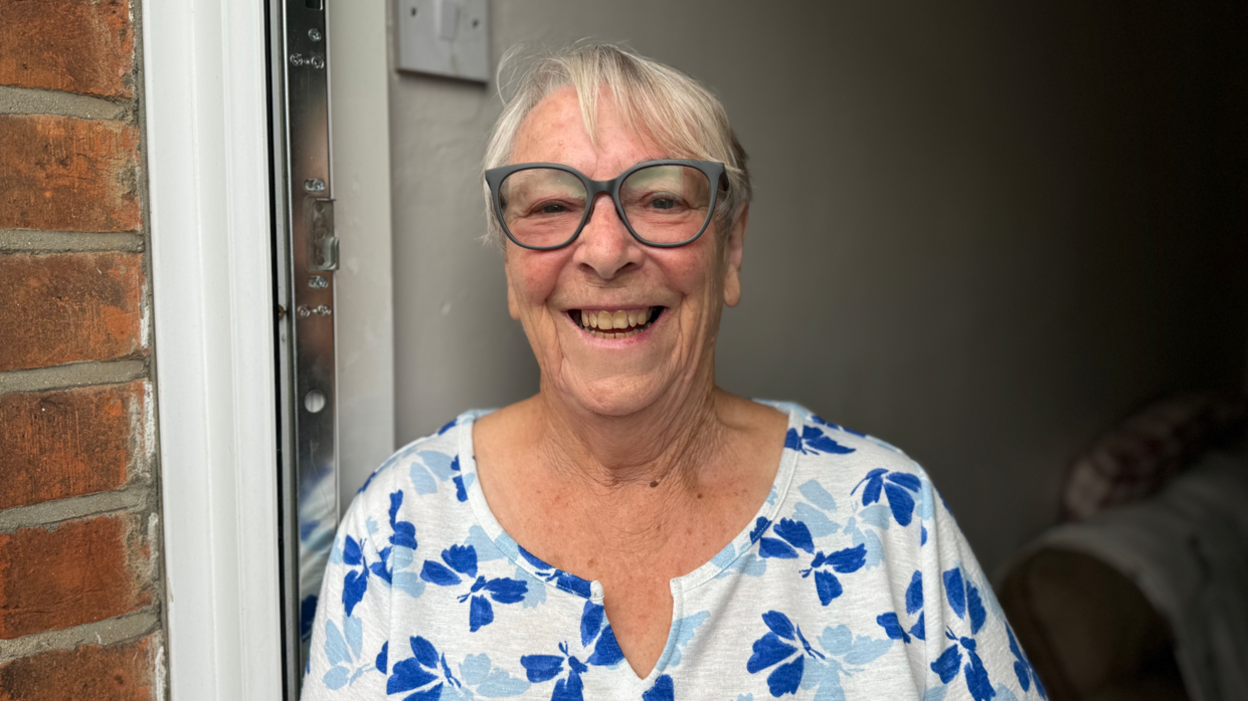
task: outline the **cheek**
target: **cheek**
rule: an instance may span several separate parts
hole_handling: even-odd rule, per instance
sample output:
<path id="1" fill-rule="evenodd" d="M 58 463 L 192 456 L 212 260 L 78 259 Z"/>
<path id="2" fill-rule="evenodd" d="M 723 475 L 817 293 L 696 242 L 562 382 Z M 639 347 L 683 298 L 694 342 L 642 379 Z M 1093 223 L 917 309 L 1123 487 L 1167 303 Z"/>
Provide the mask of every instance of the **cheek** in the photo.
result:
<path id="1" fill-rule="evenodd" d="M 560 256 L 536 255 L 526 252 L 518 254 L 512 252 L 506 265 L 511 303 L 521 314 L 526 314 L 525 309 L 543 305 L 555 289 L 562 266 Z"/>
<path id="2" fill-rule="evenodd" d="M 690 255 L 680 257 L 669 261 L 667 272 L 673 286 L 686 296 L 702 299 L 709 298 L 712 302 L 721 286 L 722 268 L 712 248 L 689 251 Z"/>

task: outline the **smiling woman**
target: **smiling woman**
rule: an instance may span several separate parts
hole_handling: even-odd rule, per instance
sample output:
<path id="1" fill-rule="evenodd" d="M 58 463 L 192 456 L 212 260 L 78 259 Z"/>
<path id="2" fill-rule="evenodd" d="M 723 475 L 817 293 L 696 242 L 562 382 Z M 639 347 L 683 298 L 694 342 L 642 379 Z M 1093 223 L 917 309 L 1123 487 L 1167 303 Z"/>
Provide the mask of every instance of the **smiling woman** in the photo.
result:
<path id="1" fill-rule="evenodd" d="M 524 74 L 489 143 L 484 174 L 491 239 L 502 247 L 510 314 L 522 324 L 542 371 L 539 394 L 495 412 L 470 411 L 401 450 L 374 473 L 352 505 L 338 534 L 314 628 L 304 699 L 421 699 L 519 696 L 537 699 L 863 698 L 868 699 L 1018 698 L 1044 695 L 961 533 L 921 468 L 889 445 L 830 423 L 793 404 L 748 401 L 715 386 L 714 357 L 721 311 L 738 303 L 750 194 L 745 158 L 719 102 L 698 83 L 670 68 L 607 45 L 576 47 L 541 59 Z"/>

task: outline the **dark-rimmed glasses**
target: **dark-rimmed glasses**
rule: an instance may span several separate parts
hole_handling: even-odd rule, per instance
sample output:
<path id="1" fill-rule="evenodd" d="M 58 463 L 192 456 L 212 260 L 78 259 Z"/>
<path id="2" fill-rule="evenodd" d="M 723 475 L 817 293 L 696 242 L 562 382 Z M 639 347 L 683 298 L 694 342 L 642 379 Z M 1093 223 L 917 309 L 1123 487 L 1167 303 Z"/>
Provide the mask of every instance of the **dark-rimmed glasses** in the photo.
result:
<path id="1" fill-rule="evenodd" d="M 609 195 L 621 220 L 634 238 L 646 245 L 658 247 L 677 247 L 693 242 L 705 231 L 711 220 L 721 187 L 726 188 L 725 167 L 722 163 L 696 160 L 667 159 L 637 163 L 612 180 L 595 181 L 568 165 L 549 163 L 516 164 L 487 170 L 484 175 L 491 192 L 494 213 L 506 236 L 517 245 L 530 250 L 552 250 L 566 246 L 578 237 L 589 218 L 597 195 L 605 193 Z"/>

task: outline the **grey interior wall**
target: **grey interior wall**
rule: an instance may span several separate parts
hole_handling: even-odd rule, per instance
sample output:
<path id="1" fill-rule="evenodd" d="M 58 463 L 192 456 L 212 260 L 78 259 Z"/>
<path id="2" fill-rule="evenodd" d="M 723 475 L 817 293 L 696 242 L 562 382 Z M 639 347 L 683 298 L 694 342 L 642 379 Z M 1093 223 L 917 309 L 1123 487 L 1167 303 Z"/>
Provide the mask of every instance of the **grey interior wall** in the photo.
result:
<path id="1" fill-rule="evenodd" d="M 757 192 L 747 238 L 743 304 L 725 314 L 718 359 L 720 384 L 748 396 L 798 400 L 826 417 L 895 442 L 924 464 L 942 489 L 986 567 L 992 569 L 1054 516 L 1062 472 L 1086 442 L 1134 403 L 1163 390 L 1196 386 L 1239 387 L 1243 384 L 1246 318 L 1243 142 L 1227 144 L 1223 84 L 1228 59 L 1217 5 L 1184 13 L 1101 3 L 1033 4 L 765 3 L 728 0 L 602 2 L 531 0 L 492 3 L 492 55 L 520 42 L 562 43 L 586 37 L 622 42 L 704 80 L 722 98 L 750 156 Z M 493 89 L 436 78 L 391 74 L 397 437 L 401 443 L 429 432 L 466 407 L 503 405 L 536 391 L 537 370 L 521 330 L 507 315 L 500 257 L 476 241 L 484 226 L 477 170 L 487 131 L 501 106 Z"/>

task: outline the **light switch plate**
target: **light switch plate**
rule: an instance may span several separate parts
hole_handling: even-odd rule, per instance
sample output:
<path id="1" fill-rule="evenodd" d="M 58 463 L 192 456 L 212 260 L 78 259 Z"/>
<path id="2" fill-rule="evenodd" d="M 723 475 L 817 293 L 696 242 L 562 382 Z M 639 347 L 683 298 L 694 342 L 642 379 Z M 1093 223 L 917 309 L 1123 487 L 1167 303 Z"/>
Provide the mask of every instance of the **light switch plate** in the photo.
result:
<path id="1" fill-rule="evenodd" d="M 487 83 L 490 78 L 488 43 L 488 0 L 398 0 L 398 66 L 400 70 L 417 72 Z"/>

